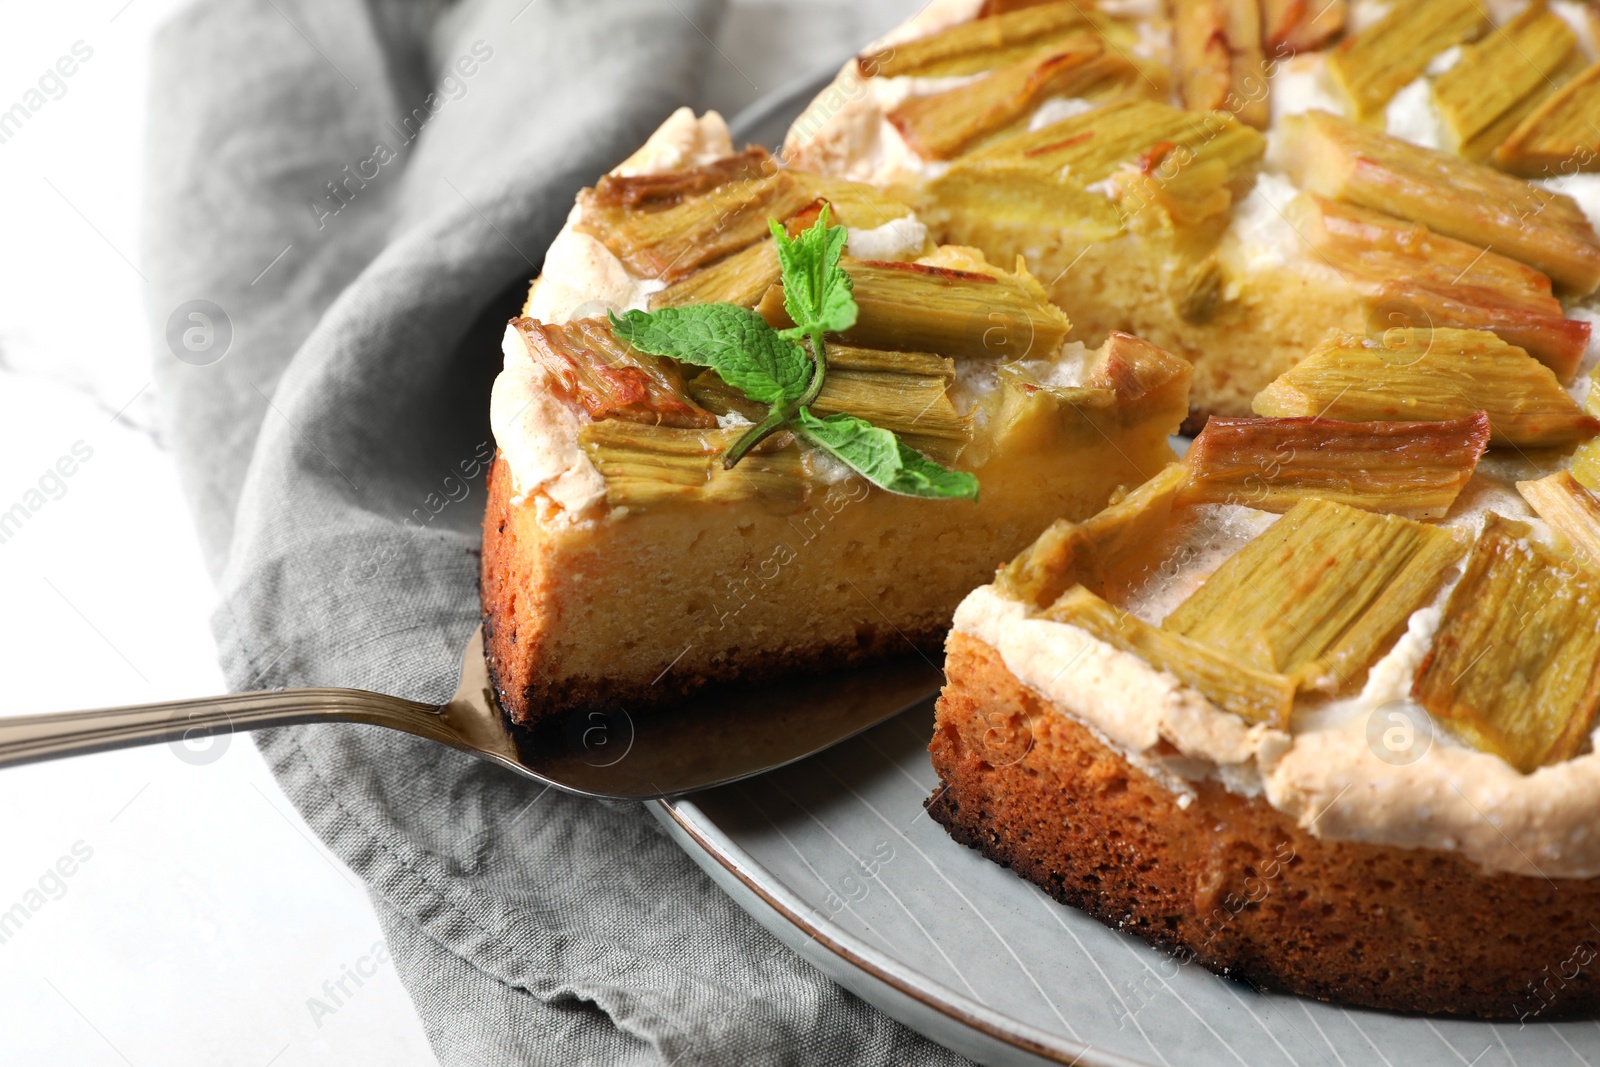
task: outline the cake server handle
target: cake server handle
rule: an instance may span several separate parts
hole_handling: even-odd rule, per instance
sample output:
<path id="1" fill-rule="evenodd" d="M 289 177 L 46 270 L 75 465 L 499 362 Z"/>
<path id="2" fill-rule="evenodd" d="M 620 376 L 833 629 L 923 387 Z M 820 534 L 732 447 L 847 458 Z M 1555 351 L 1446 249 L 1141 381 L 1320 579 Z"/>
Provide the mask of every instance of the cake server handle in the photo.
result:
<path id="1" fill-rule="evenodd" d="M 127 747 L 165 742 L 176 743 L 222 734 L 278 726 L 320 722 L 358 722 L 394 728 L 460 746 L 460 742 L 447 721 L 444 708 L 362 690 L 335 688 L 276 689 L 112 708 L 0 718 L 0 767 Z"/>
<path id="2" fill-rule="evenodd" d="M 435 705 L 349 688 L 277 689 L 96 710 L 0 718 L 0 767 L 146 744 L 172 743 L 181 759 L 210 760 L 175 743 L 234 732 L 307 723 L 344 722 L 387 727 L 444 744 L 563 791 L 615 800 L 647 800 L 697 791 L 732 782 L 804 759 L 933 697 L 944 679 L 936 663 L 919 652 L 845 670 L 787 678 L 780 684 L 758 689 L 733 687 L 634 719 L 624 707 L 608 706 L 552 715 L 530 727 L 511 723 L 501 709 L 486 658 L 481 626 L 464 646 L 456 690 L 446 704 Z"/>

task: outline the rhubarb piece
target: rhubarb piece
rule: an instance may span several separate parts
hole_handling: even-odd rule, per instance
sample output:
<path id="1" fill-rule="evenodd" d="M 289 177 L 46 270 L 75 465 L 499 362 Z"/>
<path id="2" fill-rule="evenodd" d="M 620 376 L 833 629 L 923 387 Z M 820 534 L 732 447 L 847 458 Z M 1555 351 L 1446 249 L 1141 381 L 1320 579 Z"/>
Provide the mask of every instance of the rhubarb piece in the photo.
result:
<path id="1" fill-rule="evenodd" d="M 955 165 L 975 170 L 1022 165 L 1042 171 L 1067 169 L 1072 180 L 1086 185 L 1097 183 L 1126 163 L 1151 172 L 1219 168 L 1227 172 L 1224 183 L 1244 179 L 1265 150 L 1264 140 L 1258 132 L 1241 126 L 1231 116 L 1194 114 L 1152 101 L 1129 98 L 986 148 Z"/>
<path id="2" fill-rule="evenodd" d="M 1240 120 L 1258 129 L 1266 127 L 1269 118 L 1268 91 L 1261 37 L 1261 15 L 1256 0 L 1172 0 L 1174 52 L 1180 96 L 1185 107 L 1192 110 L 1224 110 L 1236 114 Z"/>
<path id="3" fill-rule="evenodd" d="M 872 186 L 799 171 L 786 171 L 783 176 L 796 188 L 786 191 L 780 203 L 776 204 L 775 216 L 784 220 L 786 230 L 792 238 L 813 225 L 826 207 L 834 224 L 868 231 L 911 215 L 910 207 Z M 650 309 L 699 303 L 729 302 L 752 308 L 780 278 L 780 271 L 773 242 L 766 238 L 684 274 L 675 264 L 672 273 L 681 277 L 651 297 Z M 743 211 L 733 221 L 745 228 L 738 240 L 743 240 L 754 227 Z M 908 222 L 909 232 L 921 232 L 914 220 Z M 810 202 L 795 208 L 801 196 L 811 196 Z M 705 257 L 695 256 L 696 262 L 705 262 Z"/>
<path id="4" fill-rule="evenodd" d="M 783 227 L 786 236 L 793 240 L 822 220 L 822 212 L 831 207 L 826 200 L 819 197 L 785 221 Z"/>
<path id="5" fill-rule="evenodd" d="M 1139 70 L 1123 57 L 1107 50 L 1101 41 L 1091 39 L 1071 49 L 1028 58 L 984 76 L 980 80 L 940 93 L 910 97 L 886 116 L 910 146 L 926 159 L 950 160 L 979 141 L 1013 127 L 1047 97 L 1057 96 L 1077 98 L 1096 97 L 1115 92 L 1139 80 Z"/>
<path id="6" fill-rule="evenodd" d="M 1537 0 L 1477 43 L 1465 46 L 1458 62 L 1435 79 L 1431 90 L 1448 136 L 1447 147 L 1470 160 L 1484 160 L 1555 87 L 1579 71 L 1584 63 L 1575 34 L 1562 18 L 1550 12 L 1542 0 Z"/>
<path id="7" fill-rule="evenodd" d="M 1600 170 L 1600 147 L 1594 127 L 1595 116 L 1600 114 L 1600 64 L 1593 64 L 1549 95 L 1527 115 L 1495 150 L 1492 159 L 1497 166 L 1528 178 L 1548 178 L 1570 173 Z"/>
<path id="8" fill-rule="evenodd" d="M 1400 277 L 1379 283 L 1363 302 L 1367 329 L 1374 336 L 1395 328 L 1430 329 L 1440 327 L 1490 331 L 1509 344 L 1523 349 L 1553 371 L 1559 382 L 1569 382 L 1586 352 L 1591 331 L 1590 322 L 1563 318 L 1559 302 L 1553 298 L 1507 298 L 1506 292 L 1463 285 L 1437 289 L 1421 284 L 1419 278 Z"/>
<path id="9" fill-rule="evenodd" d="M 845 343 L 867 348 L 916 350 L 959 358 L 1012 359 L 1048 356 L 1059 347 L 1071 325 L 1066 316 L 1049 301 L 1041 285 L 1019 265 L 1016 273 L 990 268 L 989 273 L 912 263 L 853 260 L 846 257 L 843 263 L 851 278 L 858 317 L 855 326 L 839 336 Z M 786 328 L 792 324 L 783 308 L 781 287 L 773 287 L 757 308 L 773 325 Z"/>
<path id="10" fill-rule="evenodd" d="M 806 503 L 811 482 L 809 461 L 787 433 L 770 439 L 748 454 L 734 469 L 724 469 L 722 455 L 742 433 L 742 429 L 682 429 L 609 419 L 584 425 L 578 434 L 581 446 L 605 480 L 607 500 L 612 507 L 654 507 L 671 503 L 715 503 L 759 498 L 775 507 L 800 509 Z"/>
<path id="11" fill-rule="evenodd" d="M 1499 756 L 1524 773 L 1573 757 L 1588 740 L 1600 699 L 1600 579 L 1532 540 L 1530 526 L 1491 513 L 1446 607 L 1432 647 L 1416 673 L 1411 695 L 1424 709 L 1473 746 Z"/>
<path id="12" fill-rule="evenodd" d="M 1326 417 L 1350 421 L 1449 420 L 1486 412 L 1492 425 L 1492 443 L 1522 447 L 1566 445 L 1600 433 L 1600 420 L 1583 412 L 1556 379 L 1552 371 L 1521 350 L 1484 331 L 1448 329 L 1420 330 L 1401 328 L 1387 331 L 1378 339 L 1336 334 L 1256 396 L 1252 407 L 1258 415 Z"/>
<path id="13" fill-rule="evenodd" d="M 626 207 L 602 186 L 579 194 L 582 216 L 576 228 L 598 239 L 637 276 L 670 283 L 769 236 L 768 218 L 785 219 L 804 208 L 814 197 L 787 172 L 780 171 L 766 177 L 725 180 L 705 191 L 672 199 L 670 205 L 653 210 Z"/>
<path id="14" fill-rule="evenodd" d="M 676 206 L 688 199 L 704 195 L 718 187 L 733 182 L 758 180 L 776 173 L 780 165 L 764 148 L 752 146 L 739 153 L 700 166 L 680 170 L 631 175 L 608 174 L 601 178 L 589 195 L 591 202 L 603 209 L 631 211 L 657 211 Z"/>
<path id="15" fill-rule="evenodd" d="M 907 445 L 942 464 L 955 460 L 973 438 L 972 418 L 957 411 L 947 392 L 956 375 L 954 361 L 931 354 L 867 349 L 841 344 L 828 345 L 828 368 L 823 387 L 810 409 L 819 416 L 840 413 L 852 414 L 899 435 Z M 728 386 L 715 371 L 705 370 L 687 383 L 687 391 L 694 401 L 717 415 L 737 414 L 754 423 L 766 415 L 768 406 L 750 400 L 741 392 Z"/>
<path id="16" fill-rule="evenodd" d="M 753 308 L 772 285 L 779 283 L 781 273 L 773 241 L 769 238 L 724 258 L 675 282 L 650 297 L 650 309 L 706 303 L 726 302 Z"/>
<path id="17" fill-rule="evenodd" d="M 1189 362 L 1140 337 L 1119 331 L 1112 331 L 1099 349 L 1088 380 L 1090 387 L 1110 391 L 1119 403 L 1141 400 L 1155 392 L 1176 386 L 1187 392 L 1192 376 L 1192 367 Z"/>
<path id="18" fill-rule="evenodd" d="M 958 413 L 947 394 L 949 378 L 882 371 L 830 369 L 820 394 L 811 407 L 818 415 L 846 412 L 903 436 L 934 437 L 960 443 L 970 440 L 972 433 L 971 419 Z"/>
<path id="19" fill-rule="evenodd" d="M 999 365 L 999 403 L 992 397 L 979 403 L 987 410 L 991 438 L 1009 440 L 1014 447 L 1027 440 L 1040 440 L 1064 421 L 1084 420 L 1108 439 L 1120 434 L 1127 405 L 1165 404 L 1187 396 L 1192 374 L 1191 364 L 1142 339 L 1114 331 L 1093 354 L 1079 348 L 1047 358 L 1010 360 Z"/>
<path id="20" fill-rule="evenodd" d="M 513 320 L 534 362 L 548 371 L 555 390 L 593 420 L 617 420 L 689 428 L 716 427 L 716 417 L 690 399 L 682 373 L 674 362 L 642 353 L 618 339 L 605 319 L 584 319 L 561 325 L 545 324 L 525 317 Z"/>
<path id="21" fill-rule="evenodd" d="M 1193 113 L 1144 99 L 1124 99 L 1032 132 L 1007 138 L 958 158 L 929 188 L 930 197 L 953 216 L 978 216 L 1004 223 L 1076 230 L 1092 240 L 1117 236 L 1133 217 L 1154 206 L 1176 224 L 1191 225 L 1208 219 L 1225 220 L 1236 195 L 1243 193 L 1266 146 L 1262 135 L 1224 112 Z"/>
<path id="22" fill-rule="evenodd" d="M 1444 422 L 1345 422 L 1327 418 L 1211 418 L 1184 458 L 1193 476 L 1183 495 L 1185 502 L 1241 505 L 1282 514 L 1311 497 L 1418 520 L 1443 518 L 1469 479 L 1488 444 L 1491 429 L 1487 415 L 1481 412 L 1470 417 Z"/>
<path id="23" fill-rule="evenodd" d="M 1042 609 L 1054 601 L 1075 584 L 1103 594 L 1117 568 L 1158 537 L 1170 524 L 1173 507 L 1190 474 L 1182 463 L 1173 463 L 1130 493 L 1082 522 L 1057 520 L 1026 549 L 998 571 L 995 584 L 1005 597 Z"/>
<path id="24" fill-rule="evenodd" d="M 805 210 L 818 212 L 823 202 L 829 205 L 832 224 L 861 229 L 875 228 L 893 220 L 906 217 L 912 213 L 908 205 L 886 192 L 870 184 L 797 170 L 788 172 L 817 200 Z"/>
<path id="25" fill-rule="evenodd" d="M 1086 5 L 1070 1 L 1042 4 L 958 24 L 942 31 L 858 57 L 857 66 L 862 77 L 937 76 L 970 75 L 1012 64 L 1039 50 L 1095 36 L 1095 27 Z"/>
<path id="26" fill-rule="evenodd" d="M 1444 153 L 1422 148 L 1323 112 L 1313 111 L 1284 120 L 1285 154 L 1301 189 L 1421 223 L 1433 230 L 1512 257 L 1538 269 L 1575 294 L 1588 294 L 1600 283 L 1600 242 L 1585 215 L 1570 197 L 1544 190 L 1485 166 Z"/>
<path id="27" fill-rule="evenodd" d="M 1418 274 L 1419 285 L 1449 291 L 1452 283 L 1503 292 L 1509 297 L 1545 300 L 1559 309 L 1559 302 L 1552 297 L 1550 278 L 1530 267 L 1477 245 L 1432 232 L 1428 226 L 1366 208 L 1306 193 L 1292 201 L 1287 213 L 1300 233 L 1341 272 L 1355 272 L 1376 278 Z"/>
<path id="28" fill-rule="evenodd" d="M 1562 470 L 1536 481 L 1518 481 L 1517 486 L 1519 492 L 1535 511 L 1571 548 L 1578 559 L 1593 572 L 1600 575 L 1600 498 L 1586 488 L 1568 471 Z"/>
<path id="29" fill-rule="evenodd" d="M 1338 503 L 1306 498 L 1230 559 L 1162 622 L 1162 628 L 1210 646 L 1253 669 L 1293 676 L 1301 687 L 1340 694 L 1360 687 L 1371 662 L 1404 630 L 1411 614 L 1433 596 L 1447 569 L 1461 558 L 1466 547 L 1449 531 L 1394 516 L 1377 515 Z"/>
<path id="30" fill-rule="evenodd" d="M 884 352 L 839 345 L 829 347 L 829 370 L 820 394 L 810 408 L 820 416 L 846 412 L 897 434 L 906 445 L 944 465 L 954 460 L 973 437 L 973 419 L 957 411 L 947 392 L 955 377 L 954 362 L 924 353 Z"/>
<path id="31" fill-rule="evenodd" d="M 1296 231 L 1332 266 L 1363 293 L 1368 329 L 1374 334 L 1397 327 L 1487 329 L 1551 367 L 1563 383 L 1571 378 L 1588 347 L 1590 323 L 1565 318 L 1548 276 L 1507 256 L 1433 232 L 1426 226 L 1364 208 L 1307 194 L 1294 199 L 1285 213 Z"/>
<path id="32" fill-rule="evenodd" d="M 1261 0 L 1263 49 L 1273 59 L 1281 59 L 1301 52 L 1319 49 L 1344 29 L 1348 13 L 1348 0 Z"/>
<path id="33" fill-rule="evenodd" d="M 1205 696 L 1210 702 L 1251 722 L 1287 728 L 1296 688 L 1295 680 L 1278 673 L 1254 669 L 1206 645 L 1152 625 L 1108 603 L 1084 587 L 1076 586 L 1066 592 L 1044 612 L 1042 618 L 1075 626 L 1119 650 L 1136 655 L 1157 669 L 1166 671 Z"/>
<path id="34" fill-rule="evenodd" d="M 1363 122 L 1381 119 L 1385 108 L 1396 92 L 1423 74 L 1433 57 L 1452 46 L 1474 40 L 1492 26 L 1487 10 L 1476 0 L 1409 0 L 1394 4 L 1382 19 L 1356 34 L 1345 39 L 1328 54 L 1328 69 L 1353 105 L 1354 115 Z"/>
<path id="35" fill-rule="evenodd" d="M 1253 129 L 1224 112 L 1214 111 L 1198 116 L 1196 125 L 1174 131 L 1174 136 L 1156 141 L 1122 164 L 1108 177 L 1126 226 L 1150 207 L 1176 227 L 1197 227 L 1209 221 L 1229 218 L 1229 209 L 1244 191 L 1265 148 L 1265 140 Z"/>
<path id="36" fill-rule="evenodd" d="M 830 370 L 887 373 L 938 378 L 947 383 L 953 382 L 957 374 L 954 360 L 929 353 L 872 349 L 842 344 L 829 344 L 828 349 L 828 363 Z"/>

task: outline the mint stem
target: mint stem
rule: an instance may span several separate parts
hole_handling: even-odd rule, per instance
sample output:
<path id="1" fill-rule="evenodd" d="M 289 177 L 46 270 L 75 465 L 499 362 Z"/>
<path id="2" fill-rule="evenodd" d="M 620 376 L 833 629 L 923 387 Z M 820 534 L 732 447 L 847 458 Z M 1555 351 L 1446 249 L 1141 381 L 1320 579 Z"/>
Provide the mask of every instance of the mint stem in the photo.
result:
<path id="1" fill-rule="evenodd" d="M 748 430 L 728 448 L 724 455 L 723 463 L 724 469 L 732 469 L 746 454 L 767 437 L 783 428 L 794 417 L 795 405 L 774 405 L 765 418 Z"/>
<path id="2" fill-rule="evenodd" d="M 799 408 L 809 406 L 820 394 L 827 367 L 826 351 L 821 330 L 808 334 L 811 345 L 814 372 L 806 391 L 800 398 L 789 404 L 773 405 L 766 416 L 742 435 L 725 452 L 723 462 L 724 469 L 731 469 L 750 451 L 769 436 L 785 428 L 794 419 Z"/>
<path id="3" fill-rule="evenodd" d="M 822 331 L 816 330 L 808 335 L 811 345 L 814 368 L 813 376 L 805 393 L 796 403 L 796 407 L 809 407 L 820 393 L 827 369 L 826 351 Z"/>

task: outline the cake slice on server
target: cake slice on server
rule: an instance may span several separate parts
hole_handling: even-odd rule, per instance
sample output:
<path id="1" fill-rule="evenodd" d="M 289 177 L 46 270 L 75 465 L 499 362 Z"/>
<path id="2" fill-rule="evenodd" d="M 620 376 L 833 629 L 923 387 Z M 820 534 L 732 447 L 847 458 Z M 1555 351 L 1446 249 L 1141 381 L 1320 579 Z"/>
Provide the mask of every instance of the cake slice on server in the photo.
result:
<path id="1" fill-rule="evenodd" d="M 936 245 L 908 205 L 874 187 L 783 167 L 760 149 L 734 150 L 720 117 L 677 112 L 636 155 L 582 193 L 519 317 L 508 326 L 491 408 L 499 454 L 491 473 L 481 575 L 486 644 L 502 706 L 518 724 L 600 705 L 637 709 L 683 697 L 709 684 L 756 681 L 940 645 L 959 599 L 1061 514 L 1085 518 L 1171 461 L 1169 440 L 1187 411 L 1189 363 L 1125 333 L 1112 335 L 1095 351 L 1065 340 L 1071 324 L 1020 259 L 993 264 L 973 249 Z"/>

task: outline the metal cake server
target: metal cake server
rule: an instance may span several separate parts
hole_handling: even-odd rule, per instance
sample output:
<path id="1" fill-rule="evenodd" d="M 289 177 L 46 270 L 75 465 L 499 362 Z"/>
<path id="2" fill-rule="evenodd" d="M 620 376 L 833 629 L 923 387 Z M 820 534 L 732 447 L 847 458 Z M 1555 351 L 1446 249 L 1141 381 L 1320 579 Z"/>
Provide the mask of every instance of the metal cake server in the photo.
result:
<path id="1" fill-rule="evenodd" d="M 944 676 L 928 658 L 915 654 L 851 670 L 783 679 L 767 687 L 710 691 L 678 706 L 648 709 L 635 717 L 623 708 L 584 709 L 531 729 L 510 726 L 499 708 L 488 673 L 481 627 L 465 647 L 457 690 L 448 702 L 436 706 L 362 690 L 335 688 L 279 689 L 98 710 L 0 718 L 0 767 L 112 749 L 278 726 L 322 722 L 352 722 L 388 727 L 449 745 L 531 778 L 576 794 L 624 800 L 644 800 L 686 793 L 742 779 L 798 760 L 838 743 L 935 695 Z"/>

